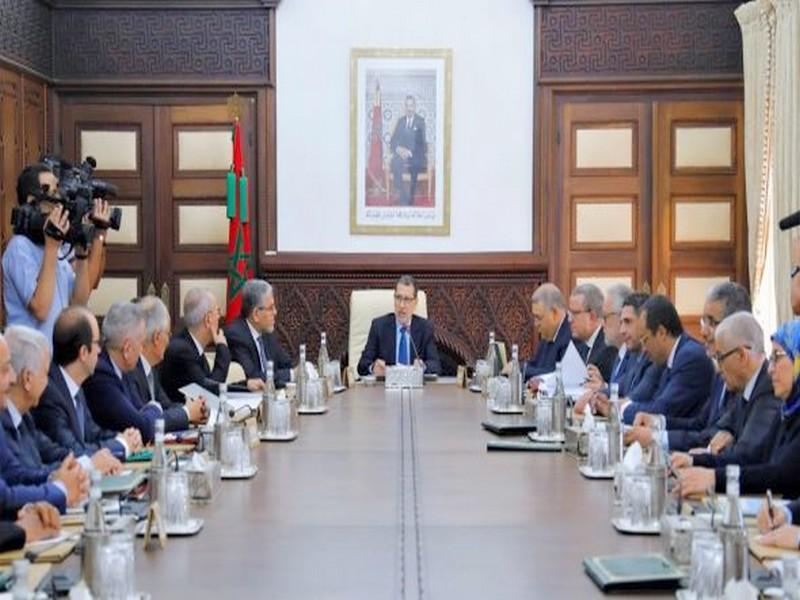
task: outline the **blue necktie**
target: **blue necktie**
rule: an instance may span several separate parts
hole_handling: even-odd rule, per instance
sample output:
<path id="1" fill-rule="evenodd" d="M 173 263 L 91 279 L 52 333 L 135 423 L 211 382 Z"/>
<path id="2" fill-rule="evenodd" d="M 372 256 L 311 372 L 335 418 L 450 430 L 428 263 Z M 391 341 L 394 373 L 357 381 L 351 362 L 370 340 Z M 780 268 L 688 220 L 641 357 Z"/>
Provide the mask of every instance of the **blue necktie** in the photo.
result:
<path id="1" fill-rule="evenodd" d="M 398 352 L 398 364 L 407 365 L 409 364 L 409 353 L 407 335 L 407 331 L 405 327 L 400 328 L 400 335 L 401 335 Z"/>
<path id="2" fill-rule="evenodd" d="M 79 389 L 75 397 L 76 411 L 76 415 L 78 423 L 80 438 L 81 442 L 83 443 L 85 439 L 85 412 L 86 408 L 85 401 L 85 397 L 82 389 Z"/>

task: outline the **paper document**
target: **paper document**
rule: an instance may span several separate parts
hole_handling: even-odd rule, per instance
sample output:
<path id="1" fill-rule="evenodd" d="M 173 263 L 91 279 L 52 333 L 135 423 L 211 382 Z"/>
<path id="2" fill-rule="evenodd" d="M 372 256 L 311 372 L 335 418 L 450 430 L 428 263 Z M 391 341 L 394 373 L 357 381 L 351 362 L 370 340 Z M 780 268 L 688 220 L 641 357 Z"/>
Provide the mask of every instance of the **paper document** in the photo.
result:
<path id="1" fill-rule="evenodd" d="M 219 404 L 219 397 L 198 384 L 192 383 L 178 389 L 178 391 L 183 394 L 185 398 L 189 399 L 194 398 L 199 396 L 205 399 L 207 406 L 211 409 L 216 409 Z"/>
<path id="2" fill-rule="evenodd" d="M 578 388 L 583 386 L 588 376 L 587 367 L 577 350 L 572 340 L 566 350 L 561 362 L 563 383 L 565 388 Z"/>

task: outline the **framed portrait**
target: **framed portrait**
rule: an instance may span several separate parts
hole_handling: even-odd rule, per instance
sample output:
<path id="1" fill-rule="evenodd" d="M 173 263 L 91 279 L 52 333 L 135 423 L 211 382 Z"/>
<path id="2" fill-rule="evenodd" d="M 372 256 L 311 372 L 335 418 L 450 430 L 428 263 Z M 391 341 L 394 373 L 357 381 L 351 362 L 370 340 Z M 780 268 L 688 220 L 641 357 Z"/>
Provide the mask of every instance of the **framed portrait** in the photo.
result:
<path id="1" fill-rule="evenodd" d="M 450 235 L 450 147 L 452 79 L 452 51 L 448 49 L 352 49 L 351 54 L 350 177 L 351 183 L 350 234 Z"/>

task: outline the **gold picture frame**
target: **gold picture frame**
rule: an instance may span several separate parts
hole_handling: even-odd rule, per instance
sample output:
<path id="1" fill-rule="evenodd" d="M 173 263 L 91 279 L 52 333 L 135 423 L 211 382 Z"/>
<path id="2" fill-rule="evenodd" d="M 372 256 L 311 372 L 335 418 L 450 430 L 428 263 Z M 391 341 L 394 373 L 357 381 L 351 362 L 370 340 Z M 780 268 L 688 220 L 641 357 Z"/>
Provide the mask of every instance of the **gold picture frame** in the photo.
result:
<path id="1" fill-rule="evenodd" d="M 415 235 L 450 236 L 451 115 L 452 111 L 452 49 L 400 49 L 354 48 L 351 52 L 350 77 L 350 233 L 360 235 Z"/>

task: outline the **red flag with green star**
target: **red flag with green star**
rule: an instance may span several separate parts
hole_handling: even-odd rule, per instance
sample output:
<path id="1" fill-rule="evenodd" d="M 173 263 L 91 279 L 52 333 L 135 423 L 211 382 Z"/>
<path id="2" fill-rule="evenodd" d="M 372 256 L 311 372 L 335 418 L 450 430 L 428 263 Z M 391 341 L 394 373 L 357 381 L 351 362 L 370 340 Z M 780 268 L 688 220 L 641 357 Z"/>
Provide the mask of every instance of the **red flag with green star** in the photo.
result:
<path id="1" fill-rule="evenodd" d="M 243 165 L 240 124 L 237 117 L 233 131 L 233 159 L 232 166 L 227 178 L 227 214 L 229 221 L 228 265 L 227 276 L 227 300 L 226 323 L 240 316 L 242 299 L 241 292 L 244 283 L 253 276 L 251 256 L 251 243 L 248 198 L 248 180 L 244 172 Z"/>

